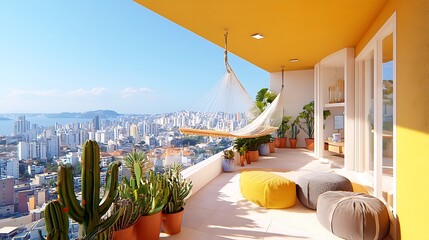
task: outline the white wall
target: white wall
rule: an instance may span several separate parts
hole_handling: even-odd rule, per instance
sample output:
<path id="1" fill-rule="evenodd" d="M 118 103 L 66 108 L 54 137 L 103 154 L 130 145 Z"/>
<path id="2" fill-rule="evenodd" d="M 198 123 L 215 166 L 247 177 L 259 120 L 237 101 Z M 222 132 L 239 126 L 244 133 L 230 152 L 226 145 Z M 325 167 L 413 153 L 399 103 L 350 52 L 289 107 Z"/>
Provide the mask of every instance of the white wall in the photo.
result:
<path id="1" fill-rule="evenodd" d="M 284 99 L 285 103 L 284 108 L 285 114 L 293 117 L 294 118 L 302 111 L 302 107 L 314 99 L 314 69 L 309 70 L 291 71 L 284 71 L 284 82 L 285 94 Z M 279 92 L 281 88 L 282 82 L 282 73 L 280 72 L 270 73 L 270 90 L 274 92 Z M 298 136 L 298 147 L 305 147 L 304 139 L 308 136 L 301 130 Z M 290 134 L 286 135 L 289 139 Z"/>

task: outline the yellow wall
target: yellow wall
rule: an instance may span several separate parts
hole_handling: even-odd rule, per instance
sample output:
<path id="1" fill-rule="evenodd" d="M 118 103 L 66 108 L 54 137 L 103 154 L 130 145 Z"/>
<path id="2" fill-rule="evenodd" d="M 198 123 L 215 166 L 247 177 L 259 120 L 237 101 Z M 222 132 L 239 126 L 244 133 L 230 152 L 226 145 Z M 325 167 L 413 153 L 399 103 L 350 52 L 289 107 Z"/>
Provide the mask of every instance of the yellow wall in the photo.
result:
<path id="1" fill-rule="evenodd" d="M 357 55 L 392 13 L 396 10 L 397 18 L 397 126 L 397 202 L 397 213 L 400 225 L 400 239 L 427 239 L 429 235 L 429 157 L 429 0 L 390 0 L 356 48 Z"/>

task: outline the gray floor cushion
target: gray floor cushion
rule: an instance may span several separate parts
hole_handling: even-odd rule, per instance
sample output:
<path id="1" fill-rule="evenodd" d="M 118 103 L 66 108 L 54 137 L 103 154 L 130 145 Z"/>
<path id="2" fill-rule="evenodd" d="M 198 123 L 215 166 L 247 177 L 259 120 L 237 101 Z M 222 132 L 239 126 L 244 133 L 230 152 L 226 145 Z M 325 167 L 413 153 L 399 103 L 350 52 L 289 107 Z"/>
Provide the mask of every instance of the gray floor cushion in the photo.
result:
<path id="1" fill-rule="evenodd" d="M 300 202 L 307 207 L 316 211 L 317 205 L 318 196 L 327 191 L 354 191 L 351 182 L 345 177 L 337 174 L 331 173 L 309 173 L 298 178 L 297 182 L 297 196 Z"/>
<path id="2" fill-rule="evenodd" d="M 329 191 L 319 196 L 318 200 L 317 217 L 320 223 L 327 229 L 337 236 L 346 239 L 383 239 L 388 235 L 390 225 L 389 214 L 387 209 L 383 202 L 372 196 L 361 193 L 338 191 Z"/>

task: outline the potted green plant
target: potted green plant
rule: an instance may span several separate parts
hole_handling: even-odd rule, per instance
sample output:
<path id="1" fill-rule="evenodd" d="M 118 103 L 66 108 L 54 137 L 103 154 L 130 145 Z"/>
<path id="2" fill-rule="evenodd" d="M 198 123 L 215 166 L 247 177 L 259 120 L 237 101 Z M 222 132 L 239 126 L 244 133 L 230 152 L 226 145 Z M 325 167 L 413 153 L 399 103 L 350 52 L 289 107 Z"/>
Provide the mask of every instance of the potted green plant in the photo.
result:
<path id="1" fill-rule="evenodd" d="M 247 157 L 250 162 L 254 162 L 258 161 L 259 157 L 259 153 L 258 148 L 260 144 L 259 139 L 257 138 L 248 138 L 246 139 Z"/>
<path id="2" fill-rule="evenodd" d="M 122 199 L 130 199 L 136 206 L 139 210 L 140 216 L 134 226 L 134 231 L 135 239 L 159 239 L 159 236 L 161 224 L 161 212 L 168 199 L 168 188 L 163 188 L 164 176 L 161 174 L 157 174 L 151 169 L 148 171 L 150 164 L 146 156 L 143 152 L 132 152 L 124 160 L 126 168 L 130 171 L 131 175 L 129 181 L 124 177 L 121 184 L 120 191 L 120 195 Z"/>
<path id="3" fill-rule="evenodd" d="M 260 157 L 261 156 L 267 156 L 271 153 L 270 152 L 269 144 L 271 136 L 270 135 L 266 135 L 257 138 L 260 144 L 258 148 Z"/>
<path id="4" fill-rule="evenodd" d="M 260 111 L 261 112 L 263 112 L 266 108 L 268 106 L 274 101 L 277 95 L 266 88 L 261 88 L 263 89 L 259 90 L 256 96 L 256 99 L 255 104 Z"/>
<path id="5" fill-rule="evenodd" d="M 284 116 L 282 119 L 282 120 L 277 131 L 277 138 L 275 138 L 275 146 L 279 148 L 286 148 L 286 140 L 287 142 L 286 133 L 290 127 L 289 122 L 291 118 L 290 116 Z"/>
<path id="6" fill-rule="evenodd" d="M 182 219 L 184 211 L 184 207 L 187 199 L 191 192 L 192 186 L 192 182 L 183 178 L 181 174 L 182 166 L 178 163 L 174 163 L 166 169 L 165 173 L 165 177 L 164 188 L 169 188 L 169 195 L 167 203 L 164 207 L 162 213 L 162 221 L 161 226 L 164 232 L 171 235 L 179 233 L 181 230 Z"/>
<path id="7" fill-rule="evenodd" d="M 134 231 L 134 225 L 140 217 L 140 210 L 136 204 L 130 199 L 121 199 L 114 203 L 112 207 L 114 211 L 121 208 L 123 209 L 123 212 L 116 223 L 113 226 L 113 232 L 112 239 L 116 240 L 127 239 L 131 240 L 136 238 Z M 119 191 L 121 191 L 122 184 Z"/>
<path id="8" fill-rule="evenodd" d="M 268 141 L 269 149 L 270 153 L 275 153 L 275 144 L 274 139 L 271 134 L 270 136 L 269 134 L 269 143 Z"/>
<path id="9" fill-rule="evenodd" d="M 224 172 L 233 172 L 235 169 L 234 162 L 234 158 L 235 154 L 233 150 L 232 149 L 228 149 L 223 151 L 222 168 Z"/>
<path id="10" fill-rule="evenodd" d="M 291 148 L 295 149 L 297 145 L 297 137 L 300 131 L 298 128 L 299 123 L 299 119 L 297 116 L 291 124 L 291 130 L 290 128 L 291 137 L 289 139 L 290 144 Z"/>
<path id="11" fill-rule="evenodd" d="M 247 140 L 242 138 L 238 138 L 234 140 L 234 149 L 239 152 L 240 156 L 240 162 L 241 166 L 244 166 L 244 161 L 248 162 L 247 163 L 247 164 L 251 164 L 250 160 L 247 157 L 246 159 L 247 146 L 246 148 Z"/>
<path id="12" fill-rule="evenodd" d="M 307 149 L 310 150 L 314 150 L 314 101 L 311 101 L 311 102 L 303 106 L 303 110 L 300 114 L 299 112 L 298 118 L 301 120 L 299 124 L 299 127 L 307 134 L 308 138 L 305 139 Z M 329 110 L 324 110 L 323 112 L 323 116 L 324 120 L 331 114 Z"/>

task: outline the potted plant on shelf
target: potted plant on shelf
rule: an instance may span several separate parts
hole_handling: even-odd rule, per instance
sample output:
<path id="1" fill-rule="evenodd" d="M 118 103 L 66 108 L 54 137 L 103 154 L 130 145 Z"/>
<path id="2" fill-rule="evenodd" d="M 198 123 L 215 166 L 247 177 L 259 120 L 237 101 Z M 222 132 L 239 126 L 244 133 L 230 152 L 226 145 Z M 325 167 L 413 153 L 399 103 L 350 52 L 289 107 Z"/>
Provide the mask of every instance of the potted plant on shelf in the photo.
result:
<path id="1" fill-rule="evenodd" d="M 314 150 L 314 101 L 311 101 L 311 102 L 303 106 L 303 111 L 299 114 L 298 119 L 302 120 L 299 125 L 300 128 L 307 134 L 308 138 L 305 139 L 307 149 L 310 150 Z M 331 114 L 329 110 L 324 110 L 323 112 L 323 116 L 324 120 Z"/>
<path id="2" fill-rule="evenodd" d="M 291 148 L 295 149 L 297 145 L 297 137 L 300 131 L 298 128 L 299 123 L 299 119 L 297 116 L 291 124 L 291 128 L 290 132 L 291 134 L 291 138 L 289 138 L 289 140 Z"/>
<path id="3" fill-rule="evenodd" d="M 246 157 L 247 147 L 247 139 L 242 138 L 238 138 L 234 140 L 234 149 L 239 152 L 240 156 L 240 160 L 241 166 L 244 166 L 244 160 L 246 160 L 247 164 L 251 164 L 250 160 Z"/>
<path id="4" fill-rule="evenodd" d="M 259 144 L 260 144 L 258 148 L 260 157 L 261 156 L 267 156 L 271 153 L 270 152 L 269 144 L 271 136 L 269 135 L 265 135 L 267 136 L 258 137 Z"/>
<path id="5" fill-rule="evenodd" d="M 275 146 L 279 148 L 286 148 L 286 142 L 287 140 L 286 135 L 286 131 L 289 130 L 290 127 L 289 122 L 291 118 L 290 116 L 284 116 L 282 119 L 282 121 L 277 131 L 277 138 L 275 138 Z"/>
<path id="6" fill-rule="evenodd" d="M 173 163 L 165 172 L 165 177 L 164 188 L 169 188 L 169 195 L 168 200 L 162 211 L 162 221 L 161 226 L 164 232 L 171 235 L 179 233 L 181 230 L 182 219 L 184 211 L 184 207 L 186 203 L 186 200 L 190 194 L 192 187 L 192 182 L 183 178 L 180 172 L 183 166 L 177 163 Z"/>
<path id="7" fill-rule="evenodd" d="M 234 158 L 235 154 L 233 150 L 232 149 L 228 149 L 223 151 L 222 168 L 224 172 L 233 172 L 235 169 L 234 162 Z"/>
<path id="8" fill-rule="evenodd" d="M 250 162 L 254 162 L 258 161 L 259 157 L 259 153 L 258 148 L 260 144 L 258 138 L 248 138 L 246 139 L 247 157 Z"/>

